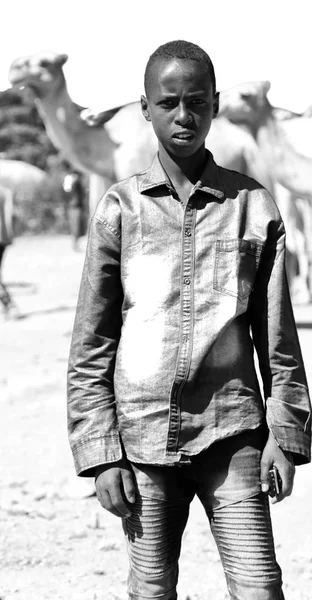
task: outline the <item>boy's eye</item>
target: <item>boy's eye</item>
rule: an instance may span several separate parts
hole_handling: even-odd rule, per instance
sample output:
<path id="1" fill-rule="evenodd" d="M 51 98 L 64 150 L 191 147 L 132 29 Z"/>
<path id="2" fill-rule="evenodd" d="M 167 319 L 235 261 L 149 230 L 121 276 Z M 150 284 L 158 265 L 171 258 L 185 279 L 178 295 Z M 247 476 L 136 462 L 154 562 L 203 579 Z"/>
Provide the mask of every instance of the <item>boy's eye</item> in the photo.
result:
<path id="1" fill-rule="evenodd" d="M 168 98 L 167 99 L 161 100 L 159 104 L 162 106 L 167 107 L 172 107 L 176 106 L 179 102 L 177 100 Z M 195 99 L 191 99 L 186 103 L 189 105 L 200 105 L 204 104 L 204 100 L 200 98 L 193 98 Z"/>
<path id="2" fill-rule="evenodd" d="M 176 101 L 172 99 L 165 99 L 160 102 L 160 104 L 164 106 L 171 107 L 175 105 L 176 103 Z"/>

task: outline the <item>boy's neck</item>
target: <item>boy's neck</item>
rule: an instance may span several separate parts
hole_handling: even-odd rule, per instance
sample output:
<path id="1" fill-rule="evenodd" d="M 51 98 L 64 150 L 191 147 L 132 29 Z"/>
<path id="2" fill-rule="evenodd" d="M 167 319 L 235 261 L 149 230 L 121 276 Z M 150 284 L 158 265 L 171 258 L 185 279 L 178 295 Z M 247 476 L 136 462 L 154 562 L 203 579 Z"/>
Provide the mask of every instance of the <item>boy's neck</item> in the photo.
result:
<path id="1" fill-rule="evenodd" d="M 167 174 L 174 186 L 178 185 L 182 187 L 190 183 L 193 185 L 198 181 L 205 167 L 207 158 L 206 154 L 205 145 L 198 149 L 195 154 L 190 157 L 184 158 L 174 156 L 168 153 L 164 147 L 159 143 L 159 158 L 162 165 Z"/>

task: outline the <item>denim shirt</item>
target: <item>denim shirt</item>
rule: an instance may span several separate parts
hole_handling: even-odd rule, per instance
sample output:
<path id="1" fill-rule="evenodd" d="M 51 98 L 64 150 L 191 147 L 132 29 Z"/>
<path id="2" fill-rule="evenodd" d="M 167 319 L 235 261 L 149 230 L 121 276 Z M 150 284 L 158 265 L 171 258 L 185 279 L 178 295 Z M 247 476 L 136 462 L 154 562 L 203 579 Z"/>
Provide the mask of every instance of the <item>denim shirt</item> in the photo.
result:
<path id="1" fill-rule="evenodd" d="M 182 205 L 157 156 L 149 169 L 112 186 L 100 201 L 91 223 L 70 352 L 68 379 L 68 420 L 70 442 L 78 475 L 92 476 L 97 465 L 118 461 L 124 454 L 132 462 L 160 465 L 172 465 L 185 462 L 217 441 L 258 426 L 265 421 L 281 448 L 292 452 L 297 464 L 309 462 L 311 433 L 310 403 L 305 373 L 285 275 L 285 230 L 278 210 L 270 194 L 254 180 L 216 165 L 209 152 L 203 174 L 192 190 L 186 206 Z M 259 385 L 254 360 L 254 347 L 257 353 L 261 375 Z"/>

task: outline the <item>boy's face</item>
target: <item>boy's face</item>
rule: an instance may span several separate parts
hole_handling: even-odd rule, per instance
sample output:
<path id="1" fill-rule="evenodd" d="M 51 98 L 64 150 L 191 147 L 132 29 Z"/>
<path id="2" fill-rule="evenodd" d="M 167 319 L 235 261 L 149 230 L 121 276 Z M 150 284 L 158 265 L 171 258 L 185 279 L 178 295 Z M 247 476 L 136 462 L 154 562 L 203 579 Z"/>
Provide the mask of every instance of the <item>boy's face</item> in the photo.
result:
<path id="1" fill-rule="evenodd" d="M 142 111 L 145 118 L 151 122 L 160 143 L 171 155 L 183 158 L 191 156 L 205 143 L 205 139 L 209 131 L 212 120 L 218 114 L 219 95 L 214 92 L 207 68 L 204 64 L 194 60 L 180 59 L 169 59 L 165 61 L 158 61 L 153 65 L 146 99 L 143 95 L 141 101 Z"/>

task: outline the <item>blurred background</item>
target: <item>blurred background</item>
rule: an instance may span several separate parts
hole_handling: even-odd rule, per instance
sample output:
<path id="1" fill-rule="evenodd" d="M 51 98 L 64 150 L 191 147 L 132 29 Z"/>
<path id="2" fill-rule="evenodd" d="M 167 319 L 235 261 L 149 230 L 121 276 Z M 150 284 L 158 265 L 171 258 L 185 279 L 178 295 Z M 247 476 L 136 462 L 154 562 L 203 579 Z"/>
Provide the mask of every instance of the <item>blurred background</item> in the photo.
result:
<path id="1" fill-rule="evenodd" d="M 86 107 L 98 112 L 139 100 L 143 87 L 143 73 L 148 57 L 158 45 L 172 39 L 187 39 L 200 45 L 210 54 L 215 66 L 218 89 L 224 90 L 248 81 L 268 81 L 272 84 L 266 96 L 271 104 L 301 114 L 312 105 L 312 83 L 310 75 L 310 35 L 307 0 L 299 0 L 294 4 L 265 0 L 252 6 L 247 0 L 211 2 L 200 0 L 194 5 L 183 0 L 169 3 L 163 0 L 147 7 L 143 0 L 128 2 L 110 3 L 93 0 L 89 2 L 56 0 L 47 10 L 43 10 L 40 0 L 18 1 L 4 6 L 2 13 L 3 29 L 0 44 L 0 160 L 21 161 L 43 171 L 47 176 L 39 182 L 40 172 L 21 165 L 18 174 L 18 165 L 1 163 L 0 184 L 10 184 L 14 189 L 14 230 L 16 235 L 45 231 L 66 232 L 69 228 L 67 197 L 62 190 L 63 178 L 72 165 L 65 160 L 71 157 L 61 143 L 53 144 L 34 102 L 35 94 L 28 81 L 22 91 L 18 84 L 11 88 L 9 73 L 12 62 L 19 57 L 65 53 L 69 57 L 63 68 L 69 96 L 79 108 Z M 88 195 L 89 182 L 86 175 L 82 181 Z"/>

